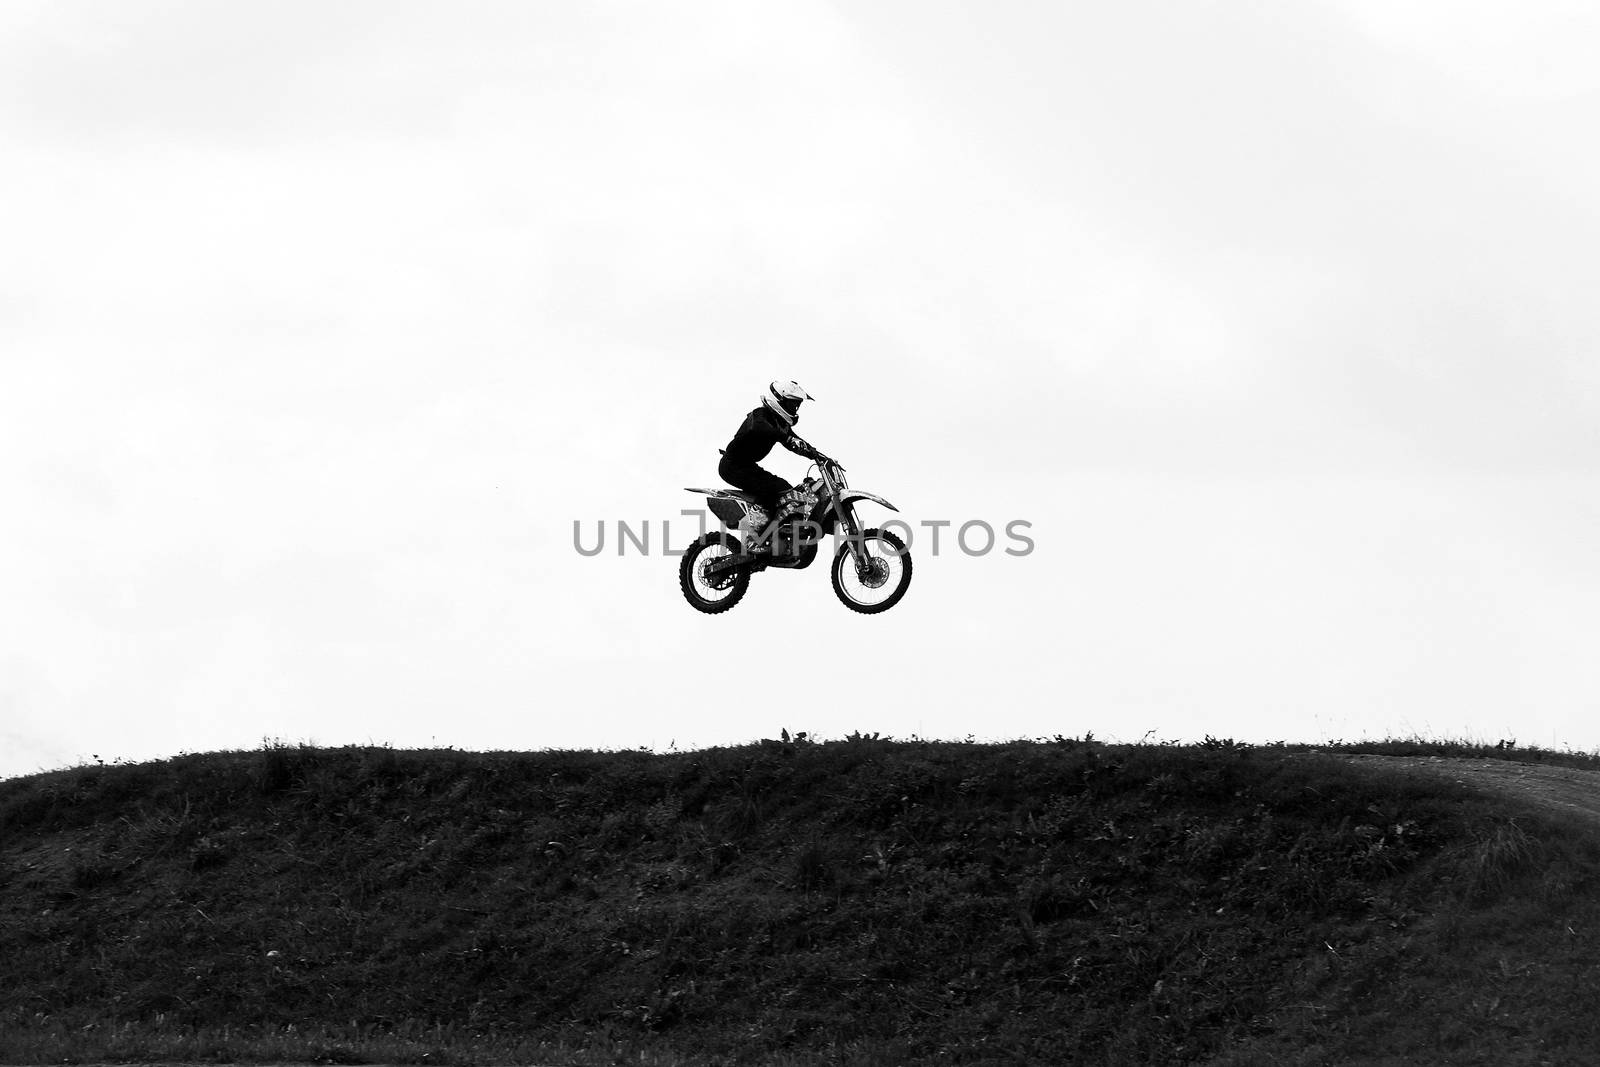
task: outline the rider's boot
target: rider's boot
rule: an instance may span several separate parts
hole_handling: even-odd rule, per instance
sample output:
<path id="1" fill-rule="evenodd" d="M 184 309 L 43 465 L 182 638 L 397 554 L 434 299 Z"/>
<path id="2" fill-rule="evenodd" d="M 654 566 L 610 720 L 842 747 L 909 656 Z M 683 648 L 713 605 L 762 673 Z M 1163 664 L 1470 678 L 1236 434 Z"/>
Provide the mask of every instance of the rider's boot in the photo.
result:
<path id="1" fill-rule="evenodd" d="M 750 554 L 771 553 L 770 540 L 761 543 L 762 535 L 769 523 L 770 517 L 764 512 L 746 513 L 741 521 L 739 531 L 743 551 Z"/>

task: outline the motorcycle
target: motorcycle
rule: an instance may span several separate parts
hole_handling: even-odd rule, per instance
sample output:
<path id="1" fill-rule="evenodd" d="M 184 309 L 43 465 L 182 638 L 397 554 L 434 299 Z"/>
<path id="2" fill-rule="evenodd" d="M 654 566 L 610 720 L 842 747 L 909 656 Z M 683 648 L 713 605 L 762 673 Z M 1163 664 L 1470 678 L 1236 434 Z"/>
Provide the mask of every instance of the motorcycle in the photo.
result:
<path id="1" fill-rule="evenodd" d="M 831 570 L 834 591 L 846 608 L 869 615 L 889 610 L 905 595 L 912 575 L 912 560 L 902 539 L 891 531 L 874 528 L 863 529 L 855 513 L 855 503 L 869 500 L 895 511 L 899 510 L 880 496 L 848 487 L 842 466 L 825 456 L 808 468 L 807 477 L 784 497 L 785 513 L 771 517 L 749 492 L 731 489 L 685 488 L 689 492 L 704 496 L 723 528 L 705 533 L 686 549 L 680 561 L 680 587 L 689 604 L 703 613 L 716 614 L 732 609 L 746 594 L 752 575 L 771 568 L 801 570 L 811 566 L 825 537 L 837 535 Z"/>

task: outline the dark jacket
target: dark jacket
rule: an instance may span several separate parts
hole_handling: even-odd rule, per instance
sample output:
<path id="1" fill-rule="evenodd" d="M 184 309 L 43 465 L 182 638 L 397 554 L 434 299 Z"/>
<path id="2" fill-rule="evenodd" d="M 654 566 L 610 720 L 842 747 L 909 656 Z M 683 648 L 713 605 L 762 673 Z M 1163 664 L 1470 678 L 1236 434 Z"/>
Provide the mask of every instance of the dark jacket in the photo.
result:
<path id="1" fill-rule="evenodd" d="M 819 454 L 813 447 L 795 435 L 787 424 L 776 414 L 763 405 L 750 412 L 726 448 L 724 464 L 733 468 L 745 468 L 757 465 L 768 455 L 774 446 L 780 444 L 790 451 L 807 458 L 816 459 Z"/>

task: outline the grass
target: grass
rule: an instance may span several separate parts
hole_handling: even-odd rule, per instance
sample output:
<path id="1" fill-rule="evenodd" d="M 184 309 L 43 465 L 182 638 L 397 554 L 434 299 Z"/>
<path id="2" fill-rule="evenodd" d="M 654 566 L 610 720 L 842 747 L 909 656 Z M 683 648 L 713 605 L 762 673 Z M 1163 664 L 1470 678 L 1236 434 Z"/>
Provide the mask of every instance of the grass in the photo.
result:
<path id="1" fill-rule="evenodd" d="M 1594 757 L 1450 742 L 1252 746 L 1211 738 L 1198 745 L 1105 745 L 1086 737 L 994 745 L 853 737 L 837 741 L 781 740 L 687 753 L 605 752 L 477 753 L 276 745 L 134 765 L 89 765 L 0 783 L 0 1062 L 172 1061 L 614 1064 L 1182 1063 L 1583 1062 L 1600 1039 L 1590 1002 L 1600 972 L 1600 848 L 1589 826 L 1476 794 L 1450 780 L 1395 775 L 1335 758 L 1352 751 L 1519 759 L 1593 768 Z"/>

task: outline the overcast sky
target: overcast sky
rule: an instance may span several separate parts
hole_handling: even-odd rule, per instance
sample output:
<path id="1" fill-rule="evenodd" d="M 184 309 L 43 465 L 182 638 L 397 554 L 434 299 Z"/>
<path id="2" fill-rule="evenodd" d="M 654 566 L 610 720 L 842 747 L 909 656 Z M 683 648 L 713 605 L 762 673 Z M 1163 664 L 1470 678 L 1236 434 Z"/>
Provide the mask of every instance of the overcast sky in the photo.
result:
<path id="1" fill-rule="evenodd" d="M 1581 2 L 1062 3 L 224 3 L 0 1 L 0 773 L 288 741 L 491 748 L 701 746 L 795 731 L 993 738 L 1067 734 L 1309 740 L 1414 734 L 1600 748 L 1600 258 L 1600 8 Z M 716 483 L 716 453 L 771 378 L 797 378 L 813 395 L 798 429 L 910 520 L 1032 522 L 1033 554 L 968 557 L 917 532 L 912 590 L 889 614 L 859 618 L 834 600 L 825 569 L 759 575 L 733 613 L 703 617 L 683 603 L 659 525 L 697 502 L 681 487 Z M 653 525 L 653 557 L 615 555 L 616 520 Z M 611 534 L 599 557 L 573 550 L 573 520 Z M 793 480 L 805 464 L 780 453 L 771 466 Z"/>

